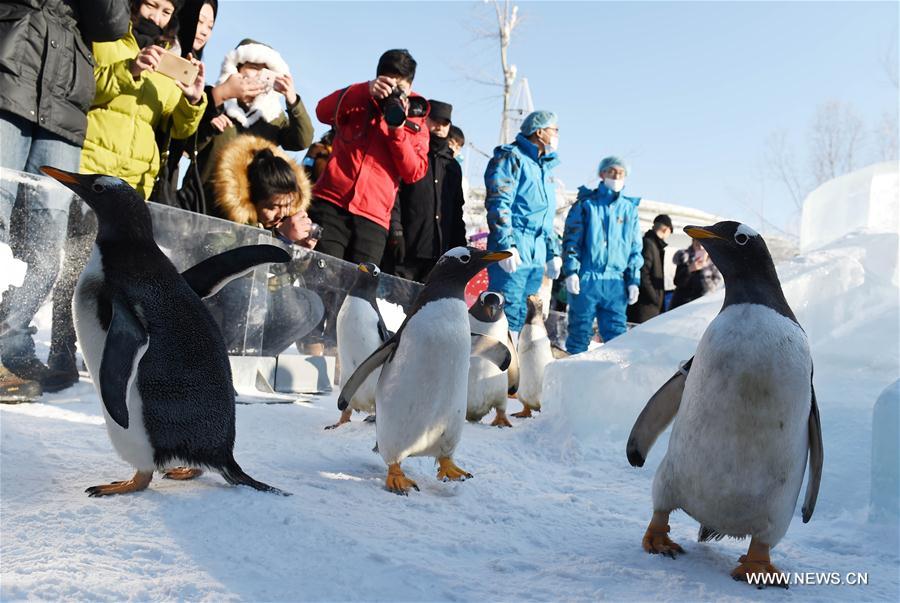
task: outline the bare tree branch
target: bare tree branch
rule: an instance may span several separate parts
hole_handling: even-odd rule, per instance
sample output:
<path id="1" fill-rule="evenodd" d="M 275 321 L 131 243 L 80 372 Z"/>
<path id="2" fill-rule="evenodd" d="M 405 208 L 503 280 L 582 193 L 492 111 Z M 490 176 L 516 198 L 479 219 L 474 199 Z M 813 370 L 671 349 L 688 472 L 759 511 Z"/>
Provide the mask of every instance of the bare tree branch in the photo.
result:
<path id="1" fill-rule="evenodd" d="M 788 143 L 788 132 L 784 129 L 774 130 L 767 138 L 765 144 L 766 150 L 764 160 L 769 171 L 777 175 L 778 179 L 787 189 L 796 208 L 801 210 L 803 200 L 805 195 L 804 188 L 801 184 L 798 170 L 796 164 L 794 154 Z"/>
<path id="2" fill-rule="evenodd" d="M 832 100 L 820 105 L 809 130 L 810 150 L 810 167 L 816 186 L 828 180 L 852 171 L 856 167 L 858 150 L 864 138 L 863 124 L 850 104 Z"/>

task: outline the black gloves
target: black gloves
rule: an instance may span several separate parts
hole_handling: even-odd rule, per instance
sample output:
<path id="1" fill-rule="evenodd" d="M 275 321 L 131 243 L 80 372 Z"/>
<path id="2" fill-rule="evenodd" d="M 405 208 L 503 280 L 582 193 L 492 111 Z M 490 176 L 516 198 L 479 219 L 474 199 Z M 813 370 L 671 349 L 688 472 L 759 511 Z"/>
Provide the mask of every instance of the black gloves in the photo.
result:
<path id="1" fill-rule="evenodd" d="M 390 233 L 388 238 L 387 245 L 393 256 L 395 263 L 399 265 L 403 263 L 405 258 L 405 243 L 402 230 L 395 230 Z"/>

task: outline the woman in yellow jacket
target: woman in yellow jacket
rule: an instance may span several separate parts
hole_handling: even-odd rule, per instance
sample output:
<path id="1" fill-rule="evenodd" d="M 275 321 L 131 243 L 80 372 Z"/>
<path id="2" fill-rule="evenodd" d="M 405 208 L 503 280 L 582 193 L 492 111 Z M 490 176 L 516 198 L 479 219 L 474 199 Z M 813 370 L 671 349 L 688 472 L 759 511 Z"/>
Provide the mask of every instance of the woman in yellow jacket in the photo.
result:
<path id="1" fill-rule="evenodd" d="M 182 0 L 132 0 L 132 26 L 127 35 L 118 41 L 92 44 L 95 63 L 96 94 L 89 112 L 87 131 L 80 167 L 81 173 L 97 173 L 113 175 L 126 180 L 146 199 L 150 194 L 160 167 L 160 159 L 154 130 L 170 119 L 174 138 L 187 138 L 197 129 L 207 104 L 204 88 L 204 68 L 201 62 L 191 59 L 200 67 L 195 81 L 189 86 L 156 72 L 162 53 L 167 52 L 160 43 L 174 39 L 174 16 Z"/>

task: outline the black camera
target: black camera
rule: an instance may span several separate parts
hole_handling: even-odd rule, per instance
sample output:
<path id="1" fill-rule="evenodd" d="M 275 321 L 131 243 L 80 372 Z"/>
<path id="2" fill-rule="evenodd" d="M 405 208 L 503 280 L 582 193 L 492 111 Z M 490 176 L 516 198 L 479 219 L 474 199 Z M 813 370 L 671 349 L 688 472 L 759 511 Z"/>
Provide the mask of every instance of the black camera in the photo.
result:
<path id="1" fill-rule="evenodd" d="M 403 125 L 406 120 L 407 116 L 403 101 L 407 98 L 406 94 L 398 87 L 395 85 L 390 94 L 379 101 L 384 119 L 388 126 L 397 127 Z"/>

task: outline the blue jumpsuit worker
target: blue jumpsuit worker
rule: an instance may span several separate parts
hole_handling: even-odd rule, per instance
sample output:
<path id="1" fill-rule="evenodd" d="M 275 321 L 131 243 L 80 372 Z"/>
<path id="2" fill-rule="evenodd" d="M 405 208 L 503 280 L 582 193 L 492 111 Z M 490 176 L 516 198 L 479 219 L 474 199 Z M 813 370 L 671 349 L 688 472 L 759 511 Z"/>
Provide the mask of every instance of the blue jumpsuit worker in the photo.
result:
<path id="1" fill-rule="evenodd" d="M 541 285 L 544 273 L 553 280 L 559 276 L 562 262 L 559 256 L 559 244 L 553 230 L 553 224 L 556 208 L 556 188 L 552 170 L 559 162 L 555 151 L 558 144 L 557 116 L 549 111 L 534 111 L 526 117 L 514 142 L 497 147 L 486 169 L 485 176 L 487 221 L 489 226 L 487 249 L 493 251 L 511 251 L 512 256 L 488 267 L 489 289 L 503 294 L 506 300 L 505 311 L 515 341 L 525 322 L 528 296 L 537 292 Z"/>
<path id="2" fill-rule="evenodd" d="M 623 161 L 615 156 L 602 159 L 598 169 L 602 182 L 594 191 L 582 186 L 566 218 L 563 240 L 563 270 L 569 295 L 567 351 L 574 355 L 586 350 L 593 332 L 593 318 L 597 318 L 599 333 L 605 343 L 626 331 L 626 306 L 636 302 L 639 294 L 640 270 L 643 264 L 641 236 L 638 217 L 640 199 L 622 195 L 627 168 Z"/>

